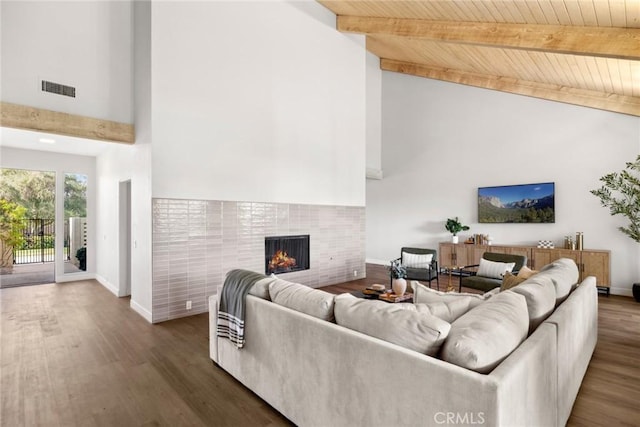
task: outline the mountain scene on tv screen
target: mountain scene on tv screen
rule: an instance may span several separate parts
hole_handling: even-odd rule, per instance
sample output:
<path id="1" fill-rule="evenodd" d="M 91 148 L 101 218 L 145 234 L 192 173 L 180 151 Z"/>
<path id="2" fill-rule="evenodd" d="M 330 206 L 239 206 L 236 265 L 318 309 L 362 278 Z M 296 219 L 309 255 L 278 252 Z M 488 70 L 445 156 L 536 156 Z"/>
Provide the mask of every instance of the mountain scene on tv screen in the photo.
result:
<path id="1" fill-rule="evenodd" d="M 478 193 L 478 215 L 480 223 L 555 223 L 555 217 L 553 184 L 537 184 L 532 185 L 479 188 Z"/>

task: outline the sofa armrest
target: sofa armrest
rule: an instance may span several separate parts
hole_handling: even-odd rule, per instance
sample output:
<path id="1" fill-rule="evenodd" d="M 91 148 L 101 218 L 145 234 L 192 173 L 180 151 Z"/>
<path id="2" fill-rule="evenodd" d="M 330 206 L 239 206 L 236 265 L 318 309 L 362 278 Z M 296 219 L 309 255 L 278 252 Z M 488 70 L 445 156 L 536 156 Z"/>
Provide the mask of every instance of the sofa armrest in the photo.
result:
<path id="1" fill-rule="evenodd" d="M 494 378 L 499 385 L 498 394 L 498 426 L 556 426 L 557 414 L 558 389 L 557 380 L 557 328 L 553 325 L 547 323 L 542 325 L 494 370 L 489 376 Z"/>
<path id="2" fill-rule="evenodd" d="M 558 425 L 565 425 L 570 417 L 571 411 L 597 342 L 598 328 L 598 296 L 595 277 L 589 276 L 573 291 L 565 301 L 560 304 L 543 325 L 548 323 L 556 326 L 558 331 L 558 346 L 557 350 L 558 370 Z"/>
<path id="3" fill-rule="evenodd" d="M 209 297 L 209 334 L 210 358 L 216 363 L 218 363 L 218 350 L 217 327 L 217 319 L 219 303 L 217 295 L 213 295 Z"/>

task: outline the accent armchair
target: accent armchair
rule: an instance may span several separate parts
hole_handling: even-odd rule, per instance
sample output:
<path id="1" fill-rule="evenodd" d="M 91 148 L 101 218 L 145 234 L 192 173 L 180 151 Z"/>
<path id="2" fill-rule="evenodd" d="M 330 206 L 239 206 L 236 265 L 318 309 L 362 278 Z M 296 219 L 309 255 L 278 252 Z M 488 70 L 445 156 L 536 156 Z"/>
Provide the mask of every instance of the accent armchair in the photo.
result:
<path id="1" fill-rule="evenodd" d="M 428 283 L 431 288 L 431 281 L 435 279 L 438 291 L 439 289 L 439 280 L 437 256 L 437 251 L 434 249 L 403 247 L 401 250 L 401 257 L 397 259 L 406 268 L 407 274 L 406 278 L 409 280 L 417 280 Z"/>
<path id="2" fill-rule="evenodd" d="M 459 292 L 464 287 L 481 290 L 486 292 L 502 285 L 502 277 L 506 270 L 516 274 L 524 266 L 526 265 L 527 257 L 522 255 L 516 255 L 499 253 L 485 252 L 479 264 L 462 267 L 460 271 L 460 281 Z M 498 265 L 495 263 L 514 263 L 512 270 L 507 270 L 505 266 Z M 483 262 L 483 260 L 489 261 L 491 262 Z"/>

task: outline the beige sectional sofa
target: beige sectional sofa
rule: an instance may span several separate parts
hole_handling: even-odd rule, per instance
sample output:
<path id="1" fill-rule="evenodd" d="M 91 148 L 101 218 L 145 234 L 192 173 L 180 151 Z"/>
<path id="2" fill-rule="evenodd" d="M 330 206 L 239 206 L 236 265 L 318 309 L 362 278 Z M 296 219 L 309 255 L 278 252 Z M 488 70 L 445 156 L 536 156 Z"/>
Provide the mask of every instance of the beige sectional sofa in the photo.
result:
<path id="1" fill-rule="evenodd" d="M 394 304 L 358 299 L 346 294 L 336 296 L 276 278 L 267 278 L 257 283 L 246 298 L 245 345 L 240 350 L 228 340 L 215 336 L 218 305 L 217 296 L 210 297 L 210 358 L 298 426 L 426 426 L 435 425 L 537 426 L 561 426 L 566 424 L 597 340 L 597 291 L 594 277 L 577 284 L 577 268 L 572 260 L 562 259 L 549 265 L 513 289 L 485 296 L 482 300 L 461 302 L 465 296 L 440 295 L 416 285 L 416 304 Z"/>

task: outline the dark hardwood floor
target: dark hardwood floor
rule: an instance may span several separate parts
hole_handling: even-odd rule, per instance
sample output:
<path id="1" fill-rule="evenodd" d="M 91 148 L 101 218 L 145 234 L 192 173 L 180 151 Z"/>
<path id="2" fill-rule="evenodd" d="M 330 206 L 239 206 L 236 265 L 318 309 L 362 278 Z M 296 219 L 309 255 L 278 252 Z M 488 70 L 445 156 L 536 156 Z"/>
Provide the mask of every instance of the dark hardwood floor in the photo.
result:
<path id="1" fill-rule="evenodd" d="M 94 280 L 62 284 L 0 289 L 0 369 L 0 426 L 270 426 L 291 425 L 285 418 L 222 370 L 213 365 L 208 356 L 208 313 L 151 325 L 130 309 L 128 299 L 115 297 Z M 577 426 L 610 425 L 638 425 L 640 394 L 640 305 L 630 298 L 600 296 L 599 342 L 577 400 L 569 424 Z M 375 283 L 386 283 L 388 278 L 383 267 L 370 265 L 367 270 L 369 278 L 323 288 L 334 293 L 347 292 Z M 448 275 L 440 278 L 440 289 L 447 287 Z"/>
<path id="2" fill-rule="evenodd" d="M 0 290 L 1 318 L 0 426 L 23 426 L 270 426 L 291 425 L 287 420 L 224 371 L 214 366 L 208 356 L 209 348 L 208 313 L 152 325 L 129 308 L 129 299 L 116 297 L 95 281 L 78 282 L 5 289 Z"/>

